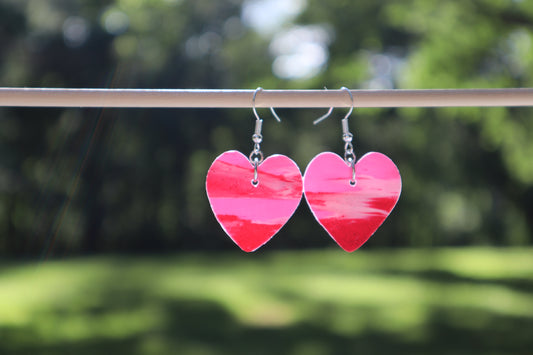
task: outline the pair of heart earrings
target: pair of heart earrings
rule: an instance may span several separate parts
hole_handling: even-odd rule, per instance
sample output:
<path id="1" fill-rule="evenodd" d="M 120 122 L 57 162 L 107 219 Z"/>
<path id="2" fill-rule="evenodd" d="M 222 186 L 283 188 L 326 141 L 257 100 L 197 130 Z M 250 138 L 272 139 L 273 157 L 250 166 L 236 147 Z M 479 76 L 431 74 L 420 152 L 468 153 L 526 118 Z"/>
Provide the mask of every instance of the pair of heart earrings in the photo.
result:
<path id="1" fill-rule="evenodd" d="M 255 91 L 253 97 L 253 109 L 256 119 L 255 132 L 253 136 L 254 148 L 249 157 L 235 150 L 227 151 L 218 156 L 212 164 L 207 173 L 206 186 L 207 195 L 215 217 L 229 237 L 244 251 L 253 252 L 270 240 L 285 224 L 299 205 L 303 194 L 316 220 L 342 249 L 348 252 L 356 250 L 370 238 L 388 216 L 398 201 L 401 190 L 401 179 L 398 168 L 386 155 L 375 152 L 369 152 L 356 161 L 352 141 L 353 135 L 349 132 L 348 119 L 353 110 L 353 96 L 347 88 L 343 87 L 349 94 L 352 101 L 352 107 L 342 120 L 343 138 L 345 145 L 344 159 L 335 153 L 323 152 L 314 157 L 308 165 L 303 176 L 295 162 L 286 156 L 277 154 L 264 158 L 260 149 L 262 121 L 255 110 L 255 98 L 260 88 Z M 329 116 L 332 107 L 327 114 L 314 121 L 315 124 Z M 273 115 L 280 121 L 275 111 L 271 108 Z"/>

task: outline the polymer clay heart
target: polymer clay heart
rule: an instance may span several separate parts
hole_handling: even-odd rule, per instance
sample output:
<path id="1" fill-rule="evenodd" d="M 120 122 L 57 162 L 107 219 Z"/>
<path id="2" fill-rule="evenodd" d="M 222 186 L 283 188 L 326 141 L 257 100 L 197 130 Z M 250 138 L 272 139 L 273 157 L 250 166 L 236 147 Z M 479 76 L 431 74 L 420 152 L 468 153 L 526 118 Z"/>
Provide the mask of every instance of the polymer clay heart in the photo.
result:
<path id="1" fill-rule="evenodd" d="M 206 189 L 208 198 L 215 217 L 232 240 L 243 250 L 247 252 L 254 251 L 271 239 L 289 219 L 299 204 L 303 191 L 303 185 L 301 173 L 296 163 L 284 155 L 273 155 L 264 160 L 257 168 L 257 185 L 251 184 L 254 177 L 254 168 L 247 157 L 238 151 L 227 151 L 216 158 L 208 171 L 206 181 Z"/>
<path id="2" fill-rule="evenodd" d="M 304 193 L 309 206 L 313 214 L 319 223 L 337 243 L 347 252 L 351 252 L 357 249 L 368 240 L 388 216 L 398 201 L 401 190 L 401 178 L 397 167 L 388 157 L 381 153 L 371 152 L 364 155 L 355 165 L 355 185 L 349 184 L 352 177 L 352 170 L 339 155 L 329 152 L 318 154 L 309 164 L 304 175 Z"/>

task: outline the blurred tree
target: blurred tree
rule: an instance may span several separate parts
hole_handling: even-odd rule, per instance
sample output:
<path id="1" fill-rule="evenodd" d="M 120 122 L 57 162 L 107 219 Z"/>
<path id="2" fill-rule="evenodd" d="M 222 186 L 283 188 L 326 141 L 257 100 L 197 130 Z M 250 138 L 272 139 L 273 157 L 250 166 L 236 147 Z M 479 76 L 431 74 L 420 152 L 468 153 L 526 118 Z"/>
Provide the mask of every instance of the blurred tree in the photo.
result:
<path id="1" fill-rule="evenodd" d="M 533 4 L 523 1 L 472 0 L 463 2 L 410 0 L 402 2 L 286 1 L 291 14 L 265 28 L 258 25 L 270 0 L 239 1 L 111 0 L 0 0 L 0 86 L 191 88 L 254 88 L 259 85 L 269 88 L 337 88 L 431 88 L 532 86 L 532 42 Z M 204 189 L 205 174 L 212 160 L 226 149 L 251 150 L 252 113 L 243 110 L 47 109 L 4 108 L 0 110 L 0 252 L 25 255 L 80 252 L 169 250 L 187 248 L 211 249 L 233 247 L 211 216 Z M 351 120 L 358 156 L 370 150 L 382 151 L 398 162 L 405 187 L 398 206 L 369 246 L 494 244 L 513 245 L 531 243 L 533 169 L 530 109 L 494 108 L 448 109 L 357 109 Z M 282 153 L 292 156 L 302 169 L 316 153 L 326 150 L 342 152 L 339 120 L 333 117 L 313 128 L 310 118 L 322 112 L 303 110 L 280 110 L 284 122 L 278 125 L 266 115 L 264 154 Z M 293 218 L 271 243 L 272 247 L 310 247 L 332 245 L 303 203 Z M 253 8 L 262 16 L 249 15 Z"/>
<path id="2" fill-rule="evenodd" d="M 404 178 L 404 192 L 398 208 L 398 218 L 393 218 L 385 225 L 393 228 L 385 235 L 413 245 L 486 243 L 493 244 L 521 244 L 531 242 L 532 222 L 532 191 L 533 162 L 529 157 L 533 147 L 531 109 L 496 108 L 446 109 L 362 110 L 356 125 L 362 148 L 369 147 L 387 152 L 397 161 Z M 532 50 L 533 3 L 518 1 L 505 2 L 489 0 L 467 1 L 412 1 L 399 2 L 378 1 L 367 4 L 350 5 L 345 1 L 322 2 L 310 1 L 300 20 L 304 23 L 326 23 L 332 26 L 337 40 L 330 48 L 330 63 L 320 78 L 323 82 L 344 83 L 365 88 L 421 88 L 523 87 L 532 86 Z M 382 236 L 375 242 L 395 243 Z M 363 117 L 373 117 L 363 122 Z"/>

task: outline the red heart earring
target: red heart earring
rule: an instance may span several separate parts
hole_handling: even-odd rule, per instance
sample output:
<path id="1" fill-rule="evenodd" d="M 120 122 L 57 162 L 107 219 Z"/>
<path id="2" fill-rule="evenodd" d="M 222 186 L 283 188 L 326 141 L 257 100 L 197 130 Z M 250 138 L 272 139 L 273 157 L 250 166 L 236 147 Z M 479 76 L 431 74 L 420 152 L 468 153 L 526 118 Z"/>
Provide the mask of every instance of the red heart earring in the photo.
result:
<path id="1" fill-rule="evenodd" d="M 329 152 L 321 153 L 312 159 L 306 169 L 304 177 L 304 194 L 311 211 L 319 223 L 342 249 L 349 252 L 356 250 L 370 238 L 388 216 L 398 201 L 401 190 L 401 179 L 399 171 L 395 164 L 386 155 L 375 152 L 369 152 L 356 162 L 352 141 L 353 137 L 348 128 L 348 119 L 354 108 L 352 92 L 343 86 L 342 90 L 348 91 L 352 102 L 350 110 L 342 120 L 343 138 L 345 145 L 344 160 L 339 155 Z M 326 115 L 313 122 L 316 124 L 328 116 Z"/>
<path id="2" fill-rule="evenodd" d="M 263 154 L 260 149 L 262 122 L 257 113 L 255 106 L 255 100 L 257 93 L 263 89 L 258 87 L 253 94 L 253 111 L 256 118 L 254 135 L 252 137 L 254 148 L 249 157 L 235 150 L 228 151 L 223 153 L 215 159 L 208 171 L 206 181 L 206 191 L 213 213 L 223 229 L 234 242 L 243 250 L 247 252 L 254 251 L 270 240 L 283 226 L 293 214 L 300 202 L 303 191 L 302 175 L 296 163 L 286 156 L 282 155 L 272 155 L 263 160 Z M 270 109 L 278 121 L 281 121 L 272 108 Z"/>

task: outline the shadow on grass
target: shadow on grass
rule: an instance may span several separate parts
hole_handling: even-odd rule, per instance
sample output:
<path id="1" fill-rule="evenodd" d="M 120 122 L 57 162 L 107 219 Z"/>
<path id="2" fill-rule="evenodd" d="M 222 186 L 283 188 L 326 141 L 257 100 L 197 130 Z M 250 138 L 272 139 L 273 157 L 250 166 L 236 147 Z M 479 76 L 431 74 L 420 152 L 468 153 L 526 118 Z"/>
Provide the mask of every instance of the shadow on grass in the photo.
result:
<path id="1" fill-rule="evenodd" d="M 386 274 L 396 276 L 406 276 L 413 277 L 423 282 L 427 281 L 453 284 L 462 283 L 466 283 L 474 285 L 485 285 L 502 286 L 511 290 L 533 294 L 533 279 L 519 278 L 498 278 L 496 277 L 483 279 L 458 275 L 454 273 L 446 271 L 438 270 L 410 271 L 403 271 L 399 270 L 391 271 L 383 271 L 382 269 L 381 274 Z"/>
<path id="2" fill-rule="evenodd" d="M 386 260 L 368 258 L 370 272 L 356 259 L 322 258 L 317 268 L 317 254 L 259 259 L 250 263 L 242 258 L 202 257 L 133 260 L 128 258 L 109 258 L 59 263 L 28 273 L 21 271 L 4 284 L 19 290 L 1 299 L 15 304 L 20 295 L 22 300 L 8 317 L 0 313 L 0 355 L 45 354 L 198 354 L 307 355 L 356 354 L 530 354 L 533 347 L 533 318 L 529 309 L 520 317 L 522 307 L 531 304 L 529 295 L 533 292 L 533 280 L 519 278 L 475 279 L 440 270 L 397 271 L 379 268 Z M 256 306 L 249 319 L 234 310 L 252 306 Z M 513 307 L 499 307 L 499 302 L 510 302 Z M 489 297 L 495 297 L 483 307 L 478 306 Z M 10 311 L 10 305 L 3 304 L 1 310 Z M 26 297 L 27 290 L 32 290 L 36 293 Z M 327 287 L 326 297 L 319 297 Z M 289 315 L 271 314 L 285 311 Z"/>
<path id="3" fill-rule="evenodd" d="M 408 340 L 383 331 L 365 330 L 352 334 L 338 334 L 317 322 L 302 322 L 280 327 L 253 327 L 242 324 L 216 303 L 193 300 L 162 300 L 146 299 L 141 295 L 122 295 L 103 307 L 74 310 L 61 307 L 36 316 L 48 317 L 50 329 L 45 330 L 53 335 L 54 329 L 64 318 L 75 317 L 90 323 L 92 319 L 125 311 L 132 311 L 149 303 L 157 302 L 157 308 L 162 312 L 163 322 L 150 326 L 149 322 L 143 327 L 128 333 L 113 330 L 110 335 L 96 331 L 96 335 L 54 340 L 42 335 L 42 331 L 31 327 L 0 327 L 0 354 L 192 354 L 310 354 L 430 354 L 495 354 L 500 353 L 527 354 L 533 347 L 531 332 L 533 328 L 533 319 L 495 315 L 473 310 L 434 310 L 425 327 L 425 337 L 415 340 Z M 474 319 L 479 321 L 479 329 L 461 327 L 462 319 L 469 324 Z M 359 312 L 363 313 L 364 309 L 354 309 L 355 316 Z M 324 308 L 324 313 L 328 312 L 327 305 L 316 305 Z"/>

